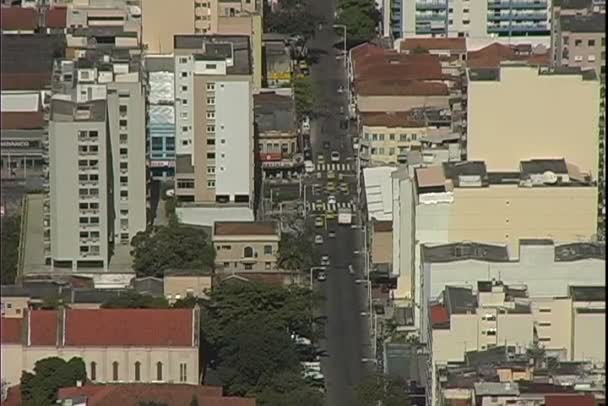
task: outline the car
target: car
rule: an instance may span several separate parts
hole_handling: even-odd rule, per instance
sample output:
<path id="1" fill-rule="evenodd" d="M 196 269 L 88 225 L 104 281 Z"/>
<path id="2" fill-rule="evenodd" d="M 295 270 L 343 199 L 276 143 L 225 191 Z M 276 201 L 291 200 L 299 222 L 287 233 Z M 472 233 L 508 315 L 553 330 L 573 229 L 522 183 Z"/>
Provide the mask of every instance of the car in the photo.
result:
<path id="1" fill-rule="evenodd" d="M 312 161 L 313 157 L 311 149 L 307 148 L 308 149 L 304 149 L 304 159 L 307 160 Z"/>
<path id="2" fill-rule="evenodd" d="M 348 129 L 348 121 L 346 120 L 340 120 L 340 129 L 344 130 Z"/>
<path id="3" fill-rule="evenodd" d="M 324 223 L 323 218 L 321 217 L 316 217 L 315 220 L 315 227 L 319 227 L 317 228 L 323 227 Z"/>
<path id="4" fill-rule="evenodd" d="M 322 271 L 320 272 L 319 272 L 317 276 L 317 280 L 321 282 L 325 281 L 327 278 L 326 273 Z"/>
<path id="5" fill-rule="evenodd" d="M 327 178 L 328 180 L 332 180 L 336 178 L 336 173 L 333 171 L 328 171 L 327 174 Z"/>
<path id="6" fill-rule="evenodd" d="M 324 266 L 329 266 L 330 264 L 329 256 L 326 254 L 321 256 L 321 265 Z"/>
<path id="7" fill-rule="evenodd" d="M 332 205 L 333 204 L 335 205 L 337 201 L 335 196 L 333 195 L 329 195 L 328 198 L 328 204 Z"/>
<path id="8" fill-rule="evenodd" d="M 304 162 L 305 172 L 308 173 L 313 173 L 315 168 L 315 167 L 312 161 L 308 160 L 307 160 L 305 161 Z"/>
<path id="9" fill-rule="evenodd" d="M 354 274 L 354 269 L 351 263 L 350 265 L 349 263 L 348 268 L 349 274 Z"/>
<path id="10" fill-rule="evenodd" d="M 335 230 L 329 230 L 328 235 L 329 238 L 335 238 L 336 235 Z"/>
<path id="11" fill-rule="evenodd" d="M 338 86 L 337 92 L 340 94 L 344 92 L 344 88 L 341 84 L 340 86 Z"/>
<path id="12" fill-rule="evenodd" d="M 347 184 L 345 183 L 340 183 L 338 187 L 338 189 L 341 193 L 346 194 L 350 193 L 349 192 L 349 189 Z"/>
<path id="13" fill-rule="evenodd" d="M 318 155 L 317 153 L 317 162 L 323 164 L 325 161 L 324 155 L 323 153 L 319 153 Z"/>
<path id="14" fill-rule="evenodd" d="M 331 161 L 334 162 L 339 162 L 340 160 L 340 155 L 338 151 L 332 151 L 331 154 Z"/>
<path id="15" fill-rule="evenodd" d="M 344 108 L 345 107 L 341 106 L 339 108 L 340 113 L 343 114 L 344 112 Z"/>
<path id="16" fill-rule="evenodd" d="M 322 143 L 324 149 L 330 149 L 331 145 L 329 141 L 324 141 L 323 144 Z"/>
<path id="17" fill-rule="evenodd" d="M 316 235 L 315 238 L 315 244 L 323 244 L 323 236 L 321 235 Z"/>
<path id="18" fill-rule="evenodd" d="M 335 192 L 336 184 L 332 182 L 328 182 L 326 188 L 328 193 L 332 193 Z"/>
<path id="19" fill-rule="evenodd" d="M 325 216 L 327 220 L 333 220 L 337 218 L 337 216 L 335 212 L 333 211 L 327 211 Z"/>

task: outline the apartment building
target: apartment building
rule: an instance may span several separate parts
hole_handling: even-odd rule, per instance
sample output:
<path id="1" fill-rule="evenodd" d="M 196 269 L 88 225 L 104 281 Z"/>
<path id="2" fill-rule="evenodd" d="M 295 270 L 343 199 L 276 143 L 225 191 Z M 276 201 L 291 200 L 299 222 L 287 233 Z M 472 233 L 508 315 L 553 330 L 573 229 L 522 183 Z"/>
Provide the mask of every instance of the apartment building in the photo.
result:
<path id="1" fill-rule="evenodd" d="M 253 106 L 251 68 L 251 55 L 248 36 L 175 36 L 176 144 L 176 195 L 179 201 L 213 204 L 239 203 L 251 208 L 253 201 Z M 234 120 L 235 115 L 241 119 Z"/>
<path id="2" fill-rule="evenodd" d="M 390 21 L 392 37 L 396 38 L 417 37 L 463 37 L 484 39 L 493 37 L 510 39 L 520 37 L 527 37 L 548 39 L 550 33 L 551 13 L 551 0 L 523 1 L 483 0 L 479 1 L 461 0 L 450 1 L 444 0 L 417 0 L 413 1 L 391 0 L 390 6 L 383 11 L 391 16 L 384 16 L 384 21 Z"/>
<path id="3" fill-rule="evenodd" d="M 605 37 L 605 14 L 595 13 L 586 15 L 562 15 L 554 22 L 554 26 L 552 34 L 552 40 L 553 62 L 554 66 L 559 66 L 576 67 L 585 70 L 591 69 L 595 71 L 597 76 L 605 74 L 606 52 Z"/>
<path id="4" fill-rule="evenodd" d="M 50 357 L 60 357 L 66 360 L 76 357 L 82 358 L 86 367 L 87 379 L 95 383 L 129 383 L 136 382 L 149 383 L 156 382 L 200 384 L 199 347 L 199 309 L 111 309 L 79 310 L 62 308 L 58 310 L 34 310 L 26 312 L 23 318 L 2 318 L 2 356 L 3 376 L 9 387 L 18 384 L 23 370 L 31 371 L 37 361 Z"/>
<path id="5" fill-rule="evenodd" d="M 554 69 L 525 66 L 502 65 L 497 69 L 472 69 L 468 70 L 467 159 L 485 161 L 489 172 L 517 172 L 520 161 L 531 159 L 564 159 L 569 163 L 576 165 L 583 173 L 590 175 L 593 180 L 598 180 L 598 129 L 600 90 L 600 83 L 593 71 L 582 71 L 574 69 Z M 575 104 L 561 102 L 565 99 L 578 100 Z"/>
<path id="6" fill-rule="evenodd" d="M 50 245 L 47 260 L 53 269 L 66 268 L 74 271 L 86 267 L 108 271 L 113 253 L 128 251 L 130 240 L 136 233 L 145 229 L 147 220 L 147 191 L 145 91 L 139 57 L 127 49 L 100 48 L 84 51 L 78 60 L 56 60 L 49 124 L 50 188 L 50 200 L 45 203 L 45 237 Z"/>
<path id="7" fill-rule="evenodd" d="M 174 58 L 170 56 L 152 56 L 148 55 L 145 59 L 145 68 L 149 89 L 148 94 L 147 113 L 149 118 L 148 123 L 150 160 L 150 168 L 152 177 L 164 179 L 175 176 L 175 97 Z"/>
<path id="8" fill-rule="evenodd" d="M 278 271 L 278 251 L 281 234 L 278 222 L 253 222 L 215 221 L 212 240 L 216 253 L 216 267 L 220 273 L 235 273 L 243 271 L 266 272 Z"/>

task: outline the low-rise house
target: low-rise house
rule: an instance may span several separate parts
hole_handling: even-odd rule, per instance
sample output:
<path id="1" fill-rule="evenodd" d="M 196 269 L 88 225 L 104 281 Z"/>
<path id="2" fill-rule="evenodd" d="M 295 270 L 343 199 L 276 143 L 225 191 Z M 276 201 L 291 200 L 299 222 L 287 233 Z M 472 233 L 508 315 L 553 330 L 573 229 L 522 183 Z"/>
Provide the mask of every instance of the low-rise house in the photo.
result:
<path id="1" fill-rule="evenodd" d="M 86 310 L 61 308 L 57 310 L 29 310 L 22 319 L 1 317 L 2 366 L 5 380 L 9 386 L 17 385 L 23 370 L 30 371 L 38 360 L 56 356 L 68 360 L 74 357 L 81 357 L 85 364 L 88 379 L 93 382 L 112 382 L 116 383 L 139 382 L 158 382 L 199 384 L 201 380 L 201 370 L 199 366 L 199 309 L 104 309 Z"/>
<path id="2" fill-rule="evenodd" d="M 207 298 L 212 286 L 212 275 L 211 271 L 195 270 L 167 270 L 164 274 L 164 295 L 171 304 L 180 299 L 188 297 L 203 298 Z"/>
<path id="3" fill-rule="evenodd" d="M 216 268 L 222 273 L 234 273 L 240 271 L 270 272 L 279 270 L 277 262 L 278 258 L 278 249 L 281 236 L 280 228 L 278 222 L 236 222 L 224 221 L 222 222 L 215 222 L 212 239 L 216 254 Z"/>

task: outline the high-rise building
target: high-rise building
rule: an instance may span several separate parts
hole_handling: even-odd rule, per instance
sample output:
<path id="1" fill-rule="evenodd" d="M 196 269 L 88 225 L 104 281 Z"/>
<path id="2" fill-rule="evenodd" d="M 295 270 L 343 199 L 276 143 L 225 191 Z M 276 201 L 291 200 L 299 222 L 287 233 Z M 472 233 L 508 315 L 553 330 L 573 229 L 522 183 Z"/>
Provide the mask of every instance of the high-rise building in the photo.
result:
<path id="1" fill-rule="evenodd" d="M 385 16 L 384 21 L 390 21 L 391 27 L 390 31 L 394 38 L 406 38 L 415 36 L 430 37 L 466 37 L 479 39 L 495 37 L 504 37 L 508 38 L 521 37 L 548 37 L 550 33 L 550 16 L 551 0 L 424 0 L 392 0 L 390 5 L 385 12 L 391 14 L 390 18 Z"/>
<path id="2" fill-rule="evenodd" d="M 146 118 L 145 111 L 146 95 L 139 56 L 128 49 L 105 49 L 80 50 L 80 58 L 75 60 L 57 60 L 55 64 L 49 128 L 50 188 L 45 234 L 50 244 L 47 262 L 58 271 L 65 267 L 74 271 L 109 270 L 112 257 L 128 250 L 130 241 L 136 233 L 145 229 L 147 220 Z M 124 271 L 130 270 L 127 257 Z"/>
<path id="3" fill-rule="evenodd" d="M 189 203 L 191 207 L 220 209 L 233 208 L 234 212 L 223 210 L 226 220 L 252 220 L 254 199 L 253 122 L 252 70 L 250 40 L 248 36 L 180 36 L 175 37 L 176 166 L 176 196 L 179 201 Z M 208 210 L 194 222 L 210 226 L 214 220 L 218 222 L 217 212 Z"/>

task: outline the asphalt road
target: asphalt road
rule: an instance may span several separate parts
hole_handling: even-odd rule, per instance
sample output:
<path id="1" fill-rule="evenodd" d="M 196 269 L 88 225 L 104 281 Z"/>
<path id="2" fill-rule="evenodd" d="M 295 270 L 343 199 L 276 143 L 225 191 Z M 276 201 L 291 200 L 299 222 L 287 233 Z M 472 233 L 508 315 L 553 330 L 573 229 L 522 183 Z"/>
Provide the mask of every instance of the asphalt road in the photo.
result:
<path id="1" fill-rule="evenodd" d="M 327 270 L 327 280 L 319 284 L 326 298 L 323 311 L 327 318 L 325 334 L 325 339 L 320 346 L 327 352 L 327 356 L 322 358 L 322 368 L 326 381 L 327 404 L 331 406 L 356 406 L 355 388 L 361 382 L 364 371 L 363 358 L 369 358 L 369 320 L 360 314 L 365 308 L 367 290 L 364 285 L 355 284 L 355 280 L 362 277 L 363 257 L 353 252 L 361 250 L 363 233 L 360 229 L 345 225 L 338 225 L 335 219 L 327 223 L 327 229 L 336 230 L 336 238 L 328 238 L 324 229 L 318 230 L 326 239 L 321 247 L 321 253 L 329 255 L 330 265 Z M 341 162 L 354 164 L 351 138 L 346 131 L 340 129 L 340 120 L 344 118 L 347 111 L 346 93 L 338 93 L 338 86 L 345 86 L 344 59 L 336 60 L 336 52 L 333 45 L 341 40 L 332 27 L 334 8 L 333 1 L 315 0 L 315 5 L 325 17 L 328 23 L 319 31 L 309 45 L 309 49 L 319 55 L 318 63 L 312 66 L 311 75 L 322 91 L 323 112 L 322 116 L 314 120 L 311 126 L 311 142 L 316 164 L 318 154 L 323 153 L 326 163 L 330 162 L 330 152 L 335 150 L 340 153 Z M 349 184 L 349 195 L 335 194 L 339 201 L 351 201 L 355 199 L 356 183 L 355 173 L 351 172 L 344 178 Z M 328 182 L 325 173 L 320 180 L 315 175 L 308 177 L 307 184 L 315 183 L 323 186 Z M 355 275 L 349 274 L 348 267 L 351 263 L 355 269 Z M 329 149 L 323 149 L 323 143 L 329 141 L 331 145 Z M 318 198 L 326 199 L 328 193 L 324 190 Z M 308 220 L 312 221 L 315 216 L 310 213 Z"/>

